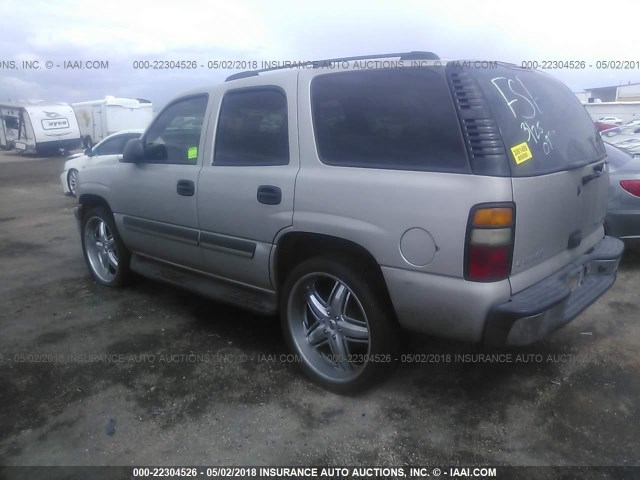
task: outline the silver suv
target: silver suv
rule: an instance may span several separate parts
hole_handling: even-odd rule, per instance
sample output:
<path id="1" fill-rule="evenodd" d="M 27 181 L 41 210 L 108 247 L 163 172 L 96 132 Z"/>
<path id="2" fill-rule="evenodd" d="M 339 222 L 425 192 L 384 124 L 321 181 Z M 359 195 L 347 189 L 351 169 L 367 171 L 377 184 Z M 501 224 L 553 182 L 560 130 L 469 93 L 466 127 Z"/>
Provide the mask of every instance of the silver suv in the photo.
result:
<path id="1" fill-rule="evenodd" d="M 262 314 L 280 312 L 284 334 L 305 371 L 320 384 L 335 391 L 355 390 L 376 379 L 394 361 L 399 328 L 467 341 L 506 345 L 526 345 L 567 324 L 613 285 L 624 245 L 603 233 L 609 175 L 603 143 L 587 113 L 571 91 L 549 75 L 508 64 L 442 61 L 428 51 L 319 61 L 277 71 L 253 71 L 232 75 L 225 83 L 179 96 L 161 111 L 140 139 L 128 142 L 121 163 L 83 170 L 79 177 L 77 212 L 86 262 L 98 284 L 122 286 L 132 270 Z"/>

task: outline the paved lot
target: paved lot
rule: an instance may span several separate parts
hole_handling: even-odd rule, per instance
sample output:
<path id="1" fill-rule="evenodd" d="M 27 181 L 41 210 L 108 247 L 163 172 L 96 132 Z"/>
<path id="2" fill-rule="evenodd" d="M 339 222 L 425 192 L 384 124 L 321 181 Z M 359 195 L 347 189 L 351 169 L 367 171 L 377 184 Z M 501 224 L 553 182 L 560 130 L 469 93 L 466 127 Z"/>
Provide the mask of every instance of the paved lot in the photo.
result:
<path id="1" fill-rule="evenodd" d="M 113 290 L 95 285 L 84 266 L 72 211 L 75 200 L 62 195 L 58 177 L 64 158 L 22 159 L 11 152 L 0 154 L 0 465 L 270 464 L 410 464 L 639 465 L 640 340 L 639 313 L 640 253 L 626 253 L 615 288 L 566 328 L 540 344 L 521 350 L 498 350 L 413 336 L 406 351 L 433 355 L 423 364 L 403 364 L 387 382 L 361 395 L 343 398 L 308 384 L 293 364 L 278 360 L 286 351 L 276 319 L 257 317 L 142 278 L 129 290 Z M 510 354 L 511 362 L 485 362 L 481 354 Z"/>

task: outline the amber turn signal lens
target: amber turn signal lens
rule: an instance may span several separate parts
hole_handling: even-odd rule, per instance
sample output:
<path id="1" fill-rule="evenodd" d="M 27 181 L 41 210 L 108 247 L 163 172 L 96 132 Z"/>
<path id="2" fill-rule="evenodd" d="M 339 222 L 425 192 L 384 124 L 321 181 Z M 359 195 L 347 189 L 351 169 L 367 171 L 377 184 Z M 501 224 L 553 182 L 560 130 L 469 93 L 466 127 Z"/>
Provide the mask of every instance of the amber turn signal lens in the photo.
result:
<path id="1" fill-rule="evenodd" d="M 474 212 L 473 223 L 474 226 L 504 226 L 511 225 L 513 221 L 513 210 L 510 208 L 483 208 L 477 210 Z"/>

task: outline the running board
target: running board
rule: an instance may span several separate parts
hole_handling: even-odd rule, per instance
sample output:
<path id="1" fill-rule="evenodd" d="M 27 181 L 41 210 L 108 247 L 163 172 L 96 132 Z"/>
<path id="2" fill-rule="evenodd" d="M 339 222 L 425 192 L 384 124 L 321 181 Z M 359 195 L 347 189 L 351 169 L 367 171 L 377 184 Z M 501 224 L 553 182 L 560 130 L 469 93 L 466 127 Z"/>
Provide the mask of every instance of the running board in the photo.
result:
<path id="1" fill-rule="evenodd" d="M 162 281 L 193 292 L 216 301 L 234 305 L 253 312 L 264 315 L 271 315 L 277 312 L 277 301 L 275 292 L 255 288 L 223 279 L 198 271 L 189 269 L 137 254 L 132 254 L 130 265 L 131 270 L 143 276 L 153 279 Z"/>

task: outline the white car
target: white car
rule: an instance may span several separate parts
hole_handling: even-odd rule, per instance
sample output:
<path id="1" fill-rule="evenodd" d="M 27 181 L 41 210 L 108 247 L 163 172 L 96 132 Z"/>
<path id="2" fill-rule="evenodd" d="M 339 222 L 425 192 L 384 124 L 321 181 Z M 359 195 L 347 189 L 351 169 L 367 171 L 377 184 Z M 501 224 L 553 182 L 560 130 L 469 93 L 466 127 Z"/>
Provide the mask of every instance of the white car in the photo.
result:
<path id="1" fill-rule="evenodd" d="M 141 130 L 123 130 L 107 137 L 90 149 L 86 149 L 83 153 L 75 154 L 65 163 L 63 172 L 60 177 L 64 193 L 69 194 L 76 195 L 77 184 L 78 180 L 78 172 L 85 168 L 100 164 L 117 163 L 122 157 L 124 147 L 129 140 L 139 138 L 143 131 Z"/>
<path id="2" fill-rule="evenodd" d="M 608 124 L 611 124 L 620 125 L 623 123 L 621 118 L 610 116 L 606 116 L 608 117 L 603 117 L 597 120 L 597 122 Z"/>

